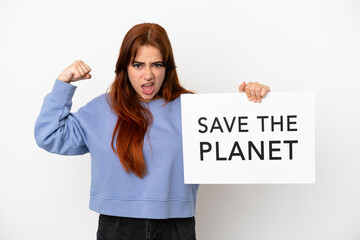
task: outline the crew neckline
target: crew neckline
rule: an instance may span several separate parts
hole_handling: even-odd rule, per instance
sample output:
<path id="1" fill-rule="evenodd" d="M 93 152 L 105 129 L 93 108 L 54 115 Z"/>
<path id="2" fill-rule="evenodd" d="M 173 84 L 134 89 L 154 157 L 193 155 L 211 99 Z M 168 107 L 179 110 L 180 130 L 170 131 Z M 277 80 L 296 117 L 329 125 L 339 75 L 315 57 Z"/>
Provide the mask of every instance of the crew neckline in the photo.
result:
<path id="1" fill-rule="evenodd" d="M 142 102 L 140 103 L 147 107 L 151 109 L 152 108 L 157 108 L 163 106 L 165 103 L 165 99 L 163 98 L 158 98 L 160 99 L 156 99 L 148 102 Z"/>

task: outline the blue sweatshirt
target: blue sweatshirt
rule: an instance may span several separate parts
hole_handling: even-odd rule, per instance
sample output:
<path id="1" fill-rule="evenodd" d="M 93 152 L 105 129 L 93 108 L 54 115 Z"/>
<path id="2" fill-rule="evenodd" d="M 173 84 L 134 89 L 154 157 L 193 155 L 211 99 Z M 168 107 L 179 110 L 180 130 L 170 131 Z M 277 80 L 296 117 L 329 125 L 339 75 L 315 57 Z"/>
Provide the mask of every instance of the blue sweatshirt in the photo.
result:
<path id="1" fill-rule="evenodd" d="M 199 184 L 184 184 L 182 142 L 181 115 L 180 97 L 165 105 L 164 99 L 158 99 L 144 104 L 151 112 L 153 116 L 153 122 L 144 138 L 143 153 L 148 172 L 146 176 L 142 179 L 132 174 L 127 174 L 123 168 L 118 157 L 111 148 L 111 140 L 117 118 L 106 101 L 106 93 L 96 97 L 75 112 L 70 112 L 72 104 L 72 98 L 77 87 L 56 78 L 52 91 L 45 96 L 41 110 L 35 124 L 34 133 L 37 145 L 49 152 L 64 155 L 78 155 L 90 153 L 91 157 L 91 172 L 90 209 L 101 214 L 117 216 L 141 218 L 154 218 L 158 219 L 190 217 L 195 215 L 196 196 L 198 191 Z"/>

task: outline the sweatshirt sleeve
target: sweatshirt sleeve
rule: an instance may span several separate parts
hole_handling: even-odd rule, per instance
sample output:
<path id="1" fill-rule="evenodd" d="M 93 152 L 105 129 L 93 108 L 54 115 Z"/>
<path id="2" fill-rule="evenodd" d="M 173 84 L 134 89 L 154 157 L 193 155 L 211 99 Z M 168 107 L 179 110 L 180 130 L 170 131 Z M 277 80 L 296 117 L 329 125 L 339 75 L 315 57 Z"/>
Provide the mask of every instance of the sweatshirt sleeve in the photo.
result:
<path id="1" fill-rule="evenodd" d="M 35 139 L 38 146 L 49 152 L 64 155 L 81 155 L 89 152 L 88 146 L 86 145 L 87 137 L 85 132 L 81 125 L 80 112 L 71 113 L 72 99 L 77 86 L 66 83 L 56 78 L 52 91 L 45 96 L 40 112 L 35 124 L 34 133 Z"/>

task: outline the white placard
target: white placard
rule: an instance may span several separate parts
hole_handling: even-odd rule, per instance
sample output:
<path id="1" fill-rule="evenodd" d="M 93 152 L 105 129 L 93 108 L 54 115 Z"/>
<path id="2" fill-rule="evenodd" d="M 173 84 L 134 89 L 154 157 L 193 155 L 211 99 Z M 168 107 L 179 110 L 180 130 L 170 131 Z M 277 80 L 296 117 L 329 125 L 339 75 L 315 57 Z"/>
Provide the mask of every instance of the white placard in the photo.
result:
<path id="1" fill-rule="evenodd" d="M 185 183 L 200 184 L 258 183 L 315 183 L 315 127 L 314 92 L 269 92 L 261 103 L 250 102 L 244 93 L 210 94 L 181 94 L 183 146 Z"/>

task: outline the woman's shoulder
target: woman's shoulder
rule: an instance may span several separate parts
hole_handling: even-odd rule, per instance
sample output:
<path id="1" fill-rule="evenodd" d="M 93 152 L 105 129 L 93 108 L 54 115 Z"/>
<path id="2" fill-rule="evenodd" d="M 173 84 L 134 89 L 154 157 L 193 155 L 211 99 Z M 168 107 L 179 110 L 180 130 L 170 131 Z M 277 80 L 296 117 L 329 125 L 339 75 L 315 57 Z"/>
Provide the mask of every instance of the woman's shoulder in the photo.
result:
<path id="1" fill-rule="evenodd" d="M 108 103 L 106 97 L 107 99 L 108 93 L 103 93 L 96 96 L 84 105 L 83 108 L 85 108 L 89 110 L 96 110 L 96 112 L 103 111 L 109 109 L 110 109 L 110 107 Z"/>

